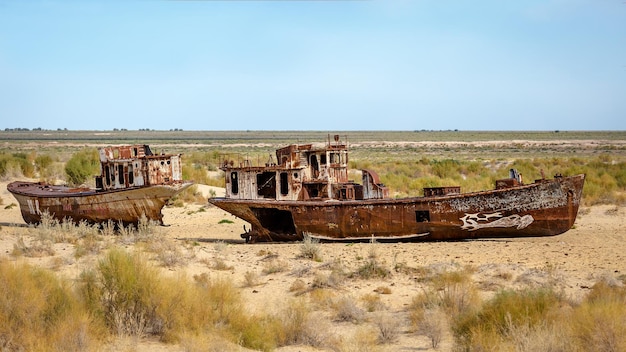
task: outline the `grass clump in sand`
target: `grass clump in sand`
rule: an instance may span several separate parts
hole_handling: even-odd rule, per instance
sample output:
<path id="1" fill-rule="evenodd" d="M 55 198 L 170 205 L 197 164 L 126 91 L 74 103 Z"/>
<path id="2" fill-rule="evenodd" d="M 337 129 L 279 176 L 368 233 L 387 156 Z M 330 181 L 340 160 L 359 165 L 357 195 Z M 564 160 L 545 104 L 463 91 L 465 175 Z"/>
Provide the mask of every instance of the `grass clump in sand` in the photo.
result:
<path id="1" fill-rule="evenodd" d="M 156 336 L 165 342 L 176 342 L 189 335 L 199 336 L 210 335 L 220 336 L 229 341 L 238 342 L 247 347 L 266 349 L 274 344 L 274 338 L 264 338 L 260 331 L 256 331 L 255 319 L 245 313 L 238 290 L 230 283 L 225 280 L 213 280 L 206 274 L 196 275 L 193 282 L 182 276 L 172 278 L 164 276 L 144 258 L 138 254 L 128 253 L 120 249 L 111 249 L 94 269 L 83 272 L 80 281 L 80 290 L 89 312 L 103 321 L 110 333 L 116 336 Z"/>
<path id="2" fill-rule="evenodd" d="M 4 259 L 0 259 L 0 345 L 2 350 L 13 351 L 42 351 L 59 350 L 84 351 L 93 349 L 97 347 L 101 332 L 96 322 L 92 321 L 69 283 L 58 278 L 51 272 L 24 264 L 12 263 Z"/>
<path id="3" fill-rule="evenodd" d="M 305 234 L 302 243 L 300 247 L 300 253 L 298 257 L 312 260 L 317 262 L 321 262 L 323 260 L 321 254 L 321 247 L 318 239 L 313 238 L 310 236 Z"/>
<path id="4" fill-rule="evenodd" d="M 437 348 L 447 327 L 447 320 L 472 311 L 478 307 L 480 303 L 477 289 L 471 279 L 471 268 L 466 268 L 461 270 L 440 272 L 432 274 L 424 280 L 428 285 L 421 294 L 414 297 L 408 309 L 409 323 L 412 330 L 429 338 L 433 348 Z"/>
<path id="5" fill-rule="evenodd" d="M 383 279 L 391 276 L 391 271 L 382 264 L 380 262 L 378 258 L 377 248 L 376 246 L 378 245 L 374 240 L 370 245 L 368 256 L 364 263 L 348 276 L 355 278 L 365 279 L 369 279 L 378 278 Z"/>
<path id="6" fill-rule="evenodd" d="M 517 291 L 505 290 L 499 292 L 489 301 L 476 311 L 468 311 L 460 314 L 453 318 L 452 328 L 457 345 L 465 350 L 479 350 L 496 346 L 503 348 L 507 345 L 512 346 L 514 341 L 513 337 L 523 329 L 528 332 L 537 331 L 539 326 L 544 330 L 552 326 L 557 318 L 557 310 L 561 305 L 566 303 L 563 297 L 550 289 L 541 288 Z"/>
<path id="7" fill-rule="evenodd" d="M 607 351 L 626 351 L 626 288 L 623 284 L 619 285 L 612 285 L 606 282 L 602 281 L 594 285 L 591 292 L 574 312 L 572 316 L 568 321 L 571 328 L 573 339 L 580 350 L 604 352 Z"/>

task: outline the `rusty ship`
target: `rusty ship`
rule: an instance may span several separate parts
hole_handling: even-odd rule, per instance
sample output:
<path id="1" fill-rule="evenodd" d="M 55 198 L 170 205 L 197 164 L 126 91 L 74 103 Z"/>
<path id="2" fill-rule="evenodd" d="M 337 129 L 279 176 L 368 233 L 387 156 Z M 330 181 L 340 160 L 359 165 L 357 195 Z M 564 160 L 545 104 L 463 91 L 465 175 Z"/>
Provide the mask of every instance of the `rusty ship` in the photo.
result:
<path id="1" fill-rule="evenodd" d="M 362 183 L 357 183 L 348 179 L 348 142 L 336 135 L 327 139 L 322 145 L 294 144 L 281 148 L 264 164 L 254 165 L 248 160 L 224 160 L 220 168 L 224 172 L 226 191 L 224 197 L 208 199 L 210 203 L 242 219 L 252 225 L 240 236 L 247 241 L 299 241 L 305 236 L 330 241 L 361 241 L 374 239 L 378 241 L 425 241 L 546 236 L 558 235 L 569 230 L 574 224 L 580 203 L 585 176 L 581 174 L 567 177 L 558 174 L 548 180 L 545 176 L 529 184 L 524 184 L 521 176 L 514 168 L 509 171 L 509 178 L 496 180 L 494 189 L 462 193 L 459 186 L 423 188 L 423 197 L 391 198 L 387 187 L 381 183 L 377 174 L 371 170 L 361 170 Z"/>
<path id="2" fill-rule="evenodd" d="M 7 188 L 18 201 L 24 221 L 29 224 L 39 223 L 43 214 L 47 212 L 54 218 L 60 221 L 87 222 L 92 224 L 106 222 L 111 220 L 117 224 L 137 224 L 143 216 L 152 221 L 163 223 L 161 210 L 169 199 L 194 183 L 182 180 L 181 154 L 153 154 L 148 145 L 126 145 L 101 148 L 99 149 L 100 175 L 95 177 L 95 188 L 83 187 L 70 187 L 63 185 L 54 185 L 42 182 L 28 182 L 18 181 L 8 184 Z"/>

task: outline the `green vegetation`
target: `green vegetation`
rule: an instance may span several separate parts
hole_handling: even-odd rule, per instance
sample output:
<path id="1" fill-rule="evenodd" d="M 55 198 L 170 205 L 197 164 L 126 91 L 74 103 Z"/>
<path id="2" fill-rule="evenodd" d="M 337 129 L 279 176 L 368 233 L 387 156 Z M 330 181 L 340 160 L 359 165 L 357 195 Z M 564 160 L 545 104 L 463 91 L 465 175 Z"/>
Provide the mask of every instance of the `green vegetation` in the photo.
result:
<path id="1" fill-rule="evenodd" d="M 67 162 L 65 166 L 65 170 L 69 184 L 74 185 L 80 185 L 84 183 L 92 177 L 100 174 L 100 165 L 98 151 L 93 148 L 85 148 L 73 155 Z"/>
<path id="2" fill-rule="evenodd" d="M 542 132 L 524 131 L 510 132 L 492 131 L 357 131 L 353 132 L 338 132 L 350 145 L 350 169 L 368 168 L 376 171 L 395 197 L 422 195 L 423 187 L 460 186 L 462 191 L 475 191 L 493 188 L 496 179 L 507 177 L 509 168 L 518 168 L 527 184 L 544 176 L 548 179 L 558 173 L 565 175 L 583 173 L 587 175 L 583 196 L 584 205 L 626 203 L 626 132 L 590 131 L 550 131 Z M 97 173 L 97 144 L 76 152 L 75 147 L 57 142 L 77 143 L 98 142 L 101 146 L 124 143 L 144 143 L 156 145 L 172 153 L 183 153 L 183 178 L 202 184 L 223 187 L 225 182 L 218 167 L 227 159 L 237 163 L 247 158 L 254 164 L 264 164 L 277 148 L 291 143 L 324 142 L 334 133 L 322 131 L 164 131 L 145 130 L 137 131 L 115 130 L 105 134 L 94 131 L 71 131 L 16 130 L 0 132 L 1 139 L 9 141 L 0 152 L 0 177 L 38 177 L 46 181 L 64 177 L 58 170 L 64 164 L 68 182 L 76 185 L 84 183 Z M 177 205 L 192 200 L 202 203 L 207 202 L 197 188 L 189 188 L 170 203 Z M 358 181 L 361 176 L 354 172 L 349 176 Z"/>
<path id="3" fill-rule="evenodd" d="M 80 299 L 79 295 L 71 289 L 70 283 L 60 279 L 50 272 L 24 264 L 12 263 L 5 259 L 0 259 L 0 344 L 2 350 L 13 351 L 41 351 L 62 350 L 71 351 L 96 350 L 98 343 L 103 337 L 103 331 L 97 321 L 92 320 Z"/>
<path id="4" fill-rule="evenodd" d="M 470 311 L 453 318 L 452 328 L 459 351 L 487 350 L 600 351 L 622 351 L 626 349 L 626 291 L 623 286 L 613 286 L 600 282 L 594 286 L 590 294 L 579 304 L 572 303 L 558 293 L 546 288 L 529 289 L 518 291 L 502 291 L 475 311 Z"/>
<path id="5" fill-rule="evenodd" d="M 22 176 L 27 177 L 33 177 L 35 169 L 31 160 L 30 156 L 22 152 L 18 153 L 10 153 L 0 152 L 0 177 L 4 178 L 9 177 L 18 177 Z"/>
<path id="6" fill-rule="evenodd" d="M 423 158 L 415 161 L 381 161 L 374 166 L 370 166 L 371 160 L 363 162 L 351 162 L 354 168 L 371 168 L 378 171 L 381 180 L 393 193 L 395 197 L 423 195 L 423 187 L 457 186 L 461 187 L 462 192 L 470 192 L 494 188 L 496 179 L 507 178 L 509 169 L 516 168 L 522 175 L 525 183 L 530 183 L 543 177 L 549 178 L 557 174 L 572 175 L 583 173 L 587 175 L 583 192 L 583 201 L 585 205 L 604 204 L 621 204 L 626 202 L 626 159 L 603 154 L 598 156 L 585 158 L 572 157 L 566 158 L 540 158 L 477 162 L 472 160 L 438 159 L 427 159 Z"/>

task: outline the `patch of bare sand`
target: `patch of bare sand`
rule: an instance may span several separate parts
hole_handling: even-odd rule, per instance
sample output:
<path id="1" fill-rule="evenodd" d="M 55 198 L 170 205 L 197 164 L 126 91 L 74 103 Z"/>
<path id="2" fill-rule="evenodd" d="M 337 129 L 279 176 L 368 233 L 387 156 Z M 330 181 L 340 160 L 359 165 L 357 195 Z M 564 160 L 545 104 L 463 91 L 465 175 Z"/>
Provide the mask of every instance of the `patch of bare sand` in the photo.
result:
<path id="1" fill-rule="evenodd" d="M 323 243 L 318 246 L 323 261 L 317 262 L 299 257 L 302 243 L 273 243 L 245 244 L 239 236 L 243 231 L 244 222 L 211 205 L 188 204 L 181 208 L 170 207 L 163 210 L 166 227 L 161 228 L 163 235 L 179 243 L 186 259 L 183 265 L 163 268 L 164 273 L 175 275 L 184 272 L 192 280 L 193 275 L 206 273 L 212 277 L 226 278 L 240 288 L 246 307 L 250 312 L 275 313 L 284 308 L 287 302 L 298 297 L 291 289 L 295 281 L 301 280 L 309 287 L 318 275 L 330 275 L 331 263 L 338 263 L 345 272 L 354 271 L 364 264 L 370 254 L 375 253 L 380 263 L 393 272 L 389 278 L 365 280 L 352 278 L 340 283 L 331 290 L 333 300 L 345 296 L 353 298 L 357 305 L 363 306 L 361 298 L 367 295 L 378 295 L 384 306 L 383 311 L 403 322 L 398 341 L 383 346 L 382 351 L 411 350 L 431 351 L 428 338 L 409 332 L 406 309 L 412 299 L 425 287 L 419 274 L 414 271 L 395 271 L 394 268 L 428 268 L 432 270 L 458 270 L 469 266 L 474 269 L 473 279 L 485 298 L 502 288 L 517 288 L 551 283 L 573 298 L 583 297 L 594 283 L 603 278 L 626 275 L 626 210 L 612 206 L 597 206 L 581 209 L 574 228 L 564 234 L 552 237 L 422 243 L 354 243 Z M 10 255 L 14 245 L 21 236 L 29 240 L 29 229 L 3 225 L 0 234 L 0 255 L 13 260 L 21 260 L 56 271 L 60 275 L 73 279 L 97 261 L 97 256 L 91 255 L 75 259 L 73 244 L 55 244 L 53 256 L 34 258 L 15 258 Z M 329 333 L 349 339 L 363 329 L 376 329 L 371 322 L 357 324 L 335 321 L 332 308 L 320 306 L 318 301 L 317 309 L 328 324 Z M 18 206 L 9 207 L 17 201 L 6 191 L 6 181 L 0 184 L 0 195 L 3 201 L 0 207 L 0 223 L 23 224 Z M 115 341 L 109 348 L 121 345 L 139 351 L 182 351 L 181 345 L 165 345 L 149 339 Z M 315 351 L 318 349 L 306 346 L 287 346 L 278 351 Z M 445 335 L 439 350 L 451 350 L 452 336 Z M 268 274 L 274 266 L 281 267 L 281 271 Z M 249 277 L 255 278 L 256 284 L 249 287 Z M 387 294 L 380 294 L 380 288 L 386 288 Z M 107 239 L 108 244 L 114 243 L 116 239 Z M 201 187 L 209 195 L 210 188 Z M 234 346 L 232 350 L 246 350 Z M 125 245 L 130 251 L 134 245 Z"/>

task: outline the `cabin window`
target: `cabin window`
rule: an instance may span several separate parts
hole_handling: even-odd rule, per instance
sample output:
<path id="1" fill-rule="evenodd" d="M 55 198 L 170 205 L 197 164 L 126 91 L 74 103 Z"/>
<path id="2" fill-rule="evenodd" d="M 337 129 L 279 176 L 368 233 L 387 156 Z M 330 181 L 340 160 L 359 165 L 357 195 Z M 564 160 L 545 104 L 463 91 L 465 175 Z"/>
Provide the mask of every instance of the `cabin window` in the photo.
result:
<path id="1" fill-rule="evenodd" d="M 257 174 L 257 194 L 263 198 L 267 198 L 276 199 L 276 172 L 264 172 Z"/>
<path id="2" fill-rule="evenodd" d="M 123 185 L 124 183 L 124 167 L 123 165 L 119 165 L 118 168 L 118 178 L 119 184 Z"/>
<path id="3" fill-rule="evenodd" d="M 104 169 L 105 173 L 105 177 L 106 183 L 109 187 L 111 183 L 111 181 L 110 177 L 111 177 L 110 173 L 110 169 L 109 168 L 105 166 Z"/>
<path id="4" fill-rule="evenodd" d="M 110 181 L 111 183 L 115 183 L 115 165 L 110 165 Z"/>
<path id="5" fill-rule="evenodd" d="M 286 196 L 289 192 L 288 178 L 288 174 L 286 172 L 282 172 L 281 174 L 280 172 L 280 189 L 281 195 Z"/>
<path id="6" fill-rule="evenodd" d="M 419 210 L 415 212 L 416 216 L 416 220 L 418 223 L 421 222 L 429 222 L 430 220 L 429 210 Z"/>
<path id="7" fill-rule="evenodd" d="M 331 153 L 330 156 L 330 163 L 333 164 L 340 163 L 340 159 L 339 154 L 335 153 Z"/>
<path id="8" fill-rule="evenodd" d="M 134 184 L 134 178 L 133 167 L 131 163 L 128 168 L 128 176 L 129 182 L 130 184 Z"/>
<path id="9" fill-rule="evenodd" d="M 298 177 L 298 173 L 294 173 L 293 176 L 294 179 L 297 179 Z"/>
<path id="10" fill-rule="evenodd" d="M 311 158 L 311 162 L 310 162 L 312 170 L 312 176 L 315 178 L 317 178 L 319 174 L 319 166 L 316 155 L 312 155 Z"/>
<path id="11" fill-rule="evenodd" d="M 326 154 L 321 154 L 320 157 L 320 164 L 324 165 L 328 162 L 326 162 L 327 157 L 326 159 Z"/>
<path id="12" fill-rule="evenodd" d="M 238 192 L 238 173 L 236 172 L 231 172 L 231 193 L 233 194 L 237 194 Z"/>
<path id="13" fill-rule="evenodd" d="M 133 148 L 133 156 L 136 157 L 137 157 L 138 153 L 138 148 L 134 147 L 136 148 Z"/>

